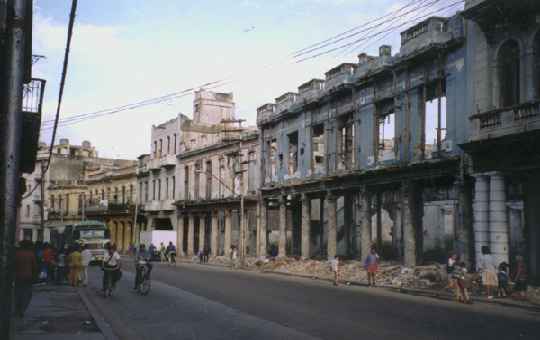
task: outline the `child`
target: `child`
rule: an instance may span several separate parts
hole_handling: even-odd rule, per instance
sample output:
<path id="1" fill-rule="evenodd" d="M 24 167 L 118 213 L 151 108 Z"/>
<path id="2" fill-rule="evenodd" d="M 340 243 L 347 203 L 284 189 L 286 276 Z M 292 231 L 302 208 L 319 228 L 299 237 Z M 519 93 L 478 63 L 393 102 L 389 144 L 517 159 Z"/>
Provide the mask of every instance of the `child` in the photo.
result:
<path id="1" fill-rule="evenodd" d="M 508 288 L 509 278 L 508 269 L 509 265 L 505 262 L 503 262 L 499 264 L 498 271 L 498 289 L 497 293 L 498 297 L 506 297 L 508 294 Z"/>
<path id="2" fill-rule="evenodd" d="M 467 271 L 466 266 L 464 262 L 459 262 L 454 265 L 454 270 L 452 275 L 455 280 L 457 285 L 456 290 L 457 299 L 459 302 L 466 303 L 470 304 L 471 302 L 470 296 L 467 289 L 466 284 L 466 277 Z"/>
<path id="3" fill-rule="evenodd" d="M 331 260 L 331 268 L 334 274 L 334 286 L 338 286 L 340 278 L 340 272 L 339 268 L 340 264 L 340 260 L 338 256 Z"/>
<path id="4" fill-rule="evenodd" d="M 367 272 L 368 278 L 368 285 L 374 287 L 375 285 L 375 279 L 376 273 L 378 270 L 379 256 L 376 252 L 375 248 L 373 246 L 370 251 L 370 252 L 366 258 L 364 263 L 364 267 Z"/>

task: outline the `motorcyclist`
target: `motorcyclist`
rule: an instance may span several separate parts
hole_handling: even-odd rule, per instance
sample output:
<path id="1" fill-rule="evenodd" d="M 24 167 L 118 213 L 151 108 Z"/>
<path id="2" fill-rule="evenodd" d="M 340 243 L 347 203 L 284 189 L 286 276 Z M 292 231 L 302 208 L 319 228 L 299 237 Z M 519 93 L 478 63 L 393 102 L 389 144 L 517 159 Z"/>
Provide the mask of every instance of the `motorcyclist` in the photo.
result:
<path id="1" fill-rule="evenodd" d="M 148 267 L 148 273 L 150 273 L 152 267 L 150 263 L 151 257 L 150 252 L 146 248 L 144 244 L 141 244 L 138 249 L 135 256 L 135 264 L 136 272 L 134 286 L 133 290 L 136 290 L 141 282 L 143 278 L 142 277 L 142 266 L 145 265 Z"/>
<path id="2" fill-rule="evenodd" d="M 170 241 L 166 249 L 166 256 L 170 264 L 171 263 L 175 263 L 176 261 L 176 249 L 175 245 L 171 242 Z"/>

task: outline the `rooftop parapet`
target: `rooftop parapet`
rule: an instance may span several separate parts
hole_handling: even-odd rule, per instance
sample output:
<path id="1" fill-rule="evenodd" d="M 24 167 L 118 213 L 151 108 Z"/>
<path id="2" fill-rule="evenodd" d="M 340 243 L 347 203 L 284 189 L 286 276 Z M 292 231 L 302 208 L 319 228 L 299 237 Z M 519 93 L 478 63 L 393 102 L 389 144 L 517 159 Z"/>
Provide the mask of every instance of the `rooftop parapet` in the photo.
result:
<path id="1" fill-rule="evenodd" d="M 365 75 L 374 69 L 379 66 L 379 58 L 372 56 L 370 56 L 365 53 L 362 53 L 358 55 L 358 65 L 356 69 L 355 74 L 357 77 L 361 77 Z"/>
<path id="2" fill-rule="evenodd" d="M 401 56 L 406 56 L 417 50 L 424 48 L 432 44 L 439 44 L 449 42 L 453 37 L 452 33 L 448 28 L 448 18 L 436 17 L 432 17 L 412 27 L 401 33 L 401 47 L 400 52 Z"/>
<path id="3" fill-rule="evenodd" d="M 358 65 L 351 63 L 343 63 L 331 69 L 325 73 L 326 78 L 325 85 L 325 90 L 331 90 L 343 84 L 352 83 L 353 81 L 353 76 Z"/>
<path id="4" fill-rule="evenodd" d="M 296 102 L 298 94 L 292 92 L 288 92 L 280 96 L 275 99 L 275 109 L 276 113 L 280 113 L 286 110 L 292 105 Z"/>
<path id="5" fill-rule="evenodd" d="M 306 101 L 310 101 L 318 97 L 324 88 L 325 84 L 324 80 L 315 78 L 305 83 L 304 83 L 298 87 L 298 95 L 300 100 Z"/>
<path id="6" fill-rule="evenodd" d="M 480 4 L 489 2 L 489 0 L 465 0 L 465 7 L 464 5 L 465 10 L 467 10 L 473 7 L 480 5 Z"/>
<path id="7" fill-rule="evenodd" d="M 233 93 L 222 93 L 209 91 L 202 89 L 204 90 L 195 91 L 195 96 L 194 100 L 203 99 L 213 100 L 223 102 L 227 102 L 232 103 L 234 102 L 234 98 Z"/>
<path id="8" fill-rule="evenodd" d="M 271 117 L 276 111 L 276 105 L 272 103 L 268 103 L 261 106 L 257 109 L 257 123 L 259 124 L 271 118 Z"/>

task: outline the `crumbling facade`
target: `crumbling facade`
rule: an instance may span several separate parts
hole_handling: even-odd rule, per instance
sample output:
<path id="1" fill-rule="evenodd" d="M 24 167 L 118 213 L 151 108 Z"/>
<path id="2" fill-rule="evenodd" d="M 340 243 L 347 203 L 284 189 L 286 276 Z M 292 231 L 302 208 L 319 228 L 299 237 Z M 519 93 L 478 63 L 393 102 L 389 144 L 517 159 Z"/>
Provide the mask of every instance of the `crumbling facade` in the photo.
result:
<path id="1" fill-rule="evenodd" d="M 389 46 L 380 46 L 379 56 L 359 55 L 358 63 L 344 63 L 328 71 L 323 79 L 314 79 L 300 86 L 297 93 L 287 93 L 258 109 L 257 122 L 260 129 L 261 158 L 260 255 L 293 256 L 331 258 L 337 255 L 348 257 L 364 257 L 372 245 L 376 245 L 384 258 L 398 260 L 408 266 L 431 260 L 442 261 L 450 251 L 458 251 L 468 263 L 475 264 L 481 245 L 490 245 L 498 262 L 510 261 L 514 254 L 527 255 L 531 271 L 538 280 L 539 256 L 538 209 L 537 184 L 539 145 L 538 140 L 540 45 L 537 1 L 477 1 L 466 1 L 466 10 L 450 18 L 432 17 L 402 32 L 400 52 L 393 55 Z M 511 19 L 502 28 L 498 25 L 507 14 Z"/>

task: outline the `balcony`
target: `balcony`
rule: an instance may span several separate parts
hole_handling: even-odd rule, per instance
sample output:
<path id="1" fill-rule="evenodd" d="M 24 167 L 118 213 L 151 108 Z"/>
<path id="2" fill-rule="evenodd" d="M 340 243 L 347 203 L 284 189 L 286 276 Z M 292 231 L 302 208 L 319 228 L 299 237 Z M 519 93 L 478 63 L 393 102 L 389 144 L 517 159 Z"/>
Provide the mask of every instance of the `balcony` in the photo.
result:
<path id="1" fill-rule="evenodd" d="M 149 171 L 148 166 L 148 164 L 141 164 L 143 165 L 139 165 L 136 170 L 136 175 L 138 176 L 142 176 L 147 175 Z"/>
<path id="2" fill-rule="evenodd" d="M 168 154 L 163 156 L 160 159 L 160 166 L 163 167 L 167 168 L 171 168 L 176 166 L 176 156 L 174 155 Z"/>
<path id="3" fill-rule="evenodd" d="M 493 110 L 471 116 L 470 118 L 473 123 L 472 141 L 495 138 L 540 129 L 540 100 L 536 100 L 511 107 Z"/>
<path id="4" fill-rule="evenodd" d="M 326 72 L 325 90 L 329 91 L 334 90 L 342 85 L 349 84 L 353 83 L 354 79 L 354 75 L 357 65 L 349 63 L 344 63 Z"/>
<path id="5" fill-rule="evenodd" d="M 303 84 L 298 88 L 299 98 L 302 102 L 308 103 L 312 101 L 317 100 L 321 94 L 324 88 L 324 80 L 318 79 L 313 79 Z"/>
<path id="6" fill-rule="evenodd" d="M 151 171 L 157 171 L 161 169 L 161 163 L 159 155 L 158 155 L 148 161 L 147 166 L 147 168 Z"/>
<path id="7" fill-rule="evenodd" d="M 400 52 L 401 56 L 407 56 L 417 51 L 434 44 L 441 44 L 450 42 L 453 38 L 453 34 L 449 30 L 448 20 L 445 18 L 437 18 L 430 18 L 420 23 L 401 33 L 401 40 L 402 42 Z"/>
<path id="8" fill-rule="evenodd" d="M 297 94 L 296 93 L 288 92 L 275 99 L 275 109 L 278 114 L 288 109 L 295 103 L 297 98 Z"/>
<path id="9" fill-rule="evenodd" d="M 148 212 L 155 211 L 160 211 L 160 201 L 159 201 L 153 200 L 155 201 L 150 201 L 145 203 L 144 208 L 144 210 Z"/>
<path id="10" fill-rule="evenodd" d="M 95 215 L 101 215 L 124 214 L 129 214 L 133 209 L 133 204 L 129 203 L 113 203 L 104 202 L 97 204 L 89 205 L 85 207 L 85 214 L 90 216 Z M 82 209 L 78 210 L 79 215 L 82 215 Z"/>
<path id="11" fill-rule="evenodd" d="M 41 202 L 42 200 L 41 193 L 39 189 L 40 188 L 36 188 L 36 189 L 32 194 L 32 200 L 37 203 Z"/>
<path id="12" fill-rule="evenodd" d="M 172 211 L 176 209 L 175 202 L 174 200 L 165 200 L 157 201 L 159 200 L 155 200 L 153 201 L 145 202 L 144 209 L 147 213 L 148 212 L 168 211 Z"/>
<path id="13" fill-rule="evenodd" d="M 269 103 L 262 106 L 257 109 L 257 124 L 261 124 L 267 122 L 273 116 L 276 111 L 275 108 L 276 110 L 275 104 L 273 104 Z"/>

